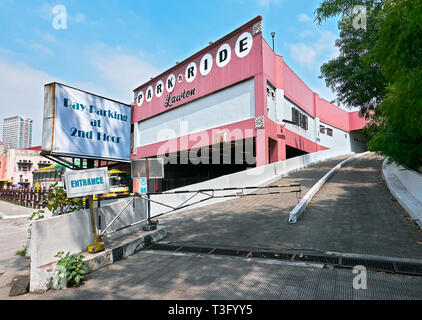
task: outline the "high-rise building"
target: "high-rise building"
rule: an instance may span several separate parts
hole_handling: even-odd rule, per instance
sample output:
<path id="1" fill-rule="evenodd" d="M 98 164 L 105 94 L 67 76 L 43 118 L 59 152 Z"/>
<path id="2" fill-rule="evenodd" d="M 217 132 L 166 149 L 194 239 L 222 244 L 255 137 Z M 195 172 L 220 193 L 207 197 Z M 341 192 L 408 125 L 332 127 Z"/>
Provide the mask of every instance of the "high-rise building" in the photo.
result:
<path id="1" fill-rule="evenodd" d="M 7 118 L 3 120 L 3 141 L 5 150 L 12 148 L 17 149 L 22 149 L 31 147 L 32 141 L 32 130 L 33 120 L 29 118 L 25 118 L 21 116 L 14 116 L 16 117 Z"/>

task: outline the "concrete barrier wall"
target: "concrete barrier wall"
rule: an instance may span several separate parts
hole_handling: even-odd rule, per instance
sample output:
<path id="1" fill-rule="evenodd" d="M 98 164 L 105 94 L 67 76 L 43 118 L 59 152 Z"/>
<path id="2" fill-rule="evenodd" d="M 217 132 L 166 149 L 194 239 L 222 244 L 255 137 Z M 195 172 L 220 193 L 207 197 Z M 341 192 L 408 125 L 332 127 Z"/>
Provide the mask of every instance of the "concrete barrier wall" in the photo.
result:
<path id="1" fill-rule="evenodd" d="M 407 169 L 394 163 L 390 165 L 392 171 L 397 177 L 403 185 L 418 201 L 422 203 L 422 174 L 412 170 Z"/>
<path id="2" fill-rule="evenodd" d="M 69 252 L 72 254 L 86 251 L 88 246 L 94 243 L 92 231 L 91 215 L 90 210 L 82 210 L 69 214 L 52 217 L 35 221 L 32 227 L 30 251 L 31 249 L 31 265 L 37 268 L 58 260 L 54 256 L 60 251 Z M 118 229 L 141 220 L 146 219 L 147 214 L 146 205 L 146 201 L 141 199 L 135 199 L 114 222 L 108 230 L 110 231 Z M 95 214 L 96 224 L 101 223 L 102 231 L 126 205 L 133 198 L 126 198 L 100 208 L 101 220 L 99 220 L 97 210 L 95 210 Z M 111 234 L 103 238 L 103 240 L 109 240 L 116 239 L 139 230 L 143 227 L 142 223 Z"/>
<path id="3" fill-rule="evenodd" d="M 308 166 L 327 159 L 351 153 L 347 150 L 334 150 L 330 149 L 309 154 L 274 163 L 268 165 L 239 172 L 203 182 L 172 190 L 172 191 L 179 191 L 223 188 L 263 186 L 267 185 L 279 179 L 283 176 L 287 175 Z M 175 207 L 199 201 L 207 198 L 208 196 L 201 194 L 196 195 L 194 193 L 158 195 L 151 196 L 151 199 Z M 151 218 L 160 214 L 172 210 L 156 203 L 151 203 Z M 212 199 L 190 206 L 189 209 L 226 201 L 232 198 L 218 198 Z M 217 195 L 235 195 L 237 191 L 221 191 L 214 193 Z M 250 193 L 255 190 L 249 190 Z M 188 200 L 193 196 L 192 200 Z"/>
<path id="4" fill-rule="evenodd" d="M 90 210 L 82 210 L 76 212 L 64 215 L 52 217 L 40 220 L 34 221 L 31 233 L 31 243 L 30 247 L 31 253 L 31 268 L 37 268 L 58 260 L 54 256 L 60 251 L 75 253 L 86 251 L 88 245 L 93 244 L 93 239 L 91 219 L 91 215 Z"/>
<path id="5" fill-rule="evenodd" d="M 106 231 L 106 233 L 135 223 L 147 219 L 147 205 L 145 200 L 138 198 L 135 199 L 131 198 L 125 198 L 109 205 L 101 206 L 99 210 L 101 219 L 100 222 L 101 230 L 104 230 L 123 209 L 123 211 L 119 216 Z M 114 232 L 102 238 L 106 241 L 109 240 L 117 239 L 125 235 L 138 231 L 142 228 L 143 224 L 142 223 Z"/>

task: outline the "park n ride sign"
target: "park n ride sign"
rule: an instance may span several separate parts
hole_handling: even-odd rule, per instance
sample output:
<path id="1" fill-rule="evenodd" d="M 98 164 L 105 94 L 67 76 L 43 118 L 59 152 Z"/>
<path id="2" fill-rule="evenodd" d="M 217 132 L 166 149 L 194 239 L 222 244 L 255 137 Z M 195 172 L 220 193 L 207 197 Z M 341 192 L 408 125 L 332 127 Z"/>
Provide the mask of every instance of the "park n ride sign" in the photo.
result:
<path id="1" fill-rule="evenodd" d="M 87 196 L 98 194 L 109 193 L 110 189 L 108 173 L 108 167 L 104 167 L 102 168 L 89 169 L 83 170 L 67 171 L 65 174 L 65 182 L 67 194 L 67 198 L 71 198 Z"/>
<path id="2" fill-rule="evenodd" d="M 131 124 L 131 106 L 58 83 L 52 83 L 45 86 L 42 150 L 52 155 L 68 157 L 75 157 L 126 162 L 130 162 Z"/>

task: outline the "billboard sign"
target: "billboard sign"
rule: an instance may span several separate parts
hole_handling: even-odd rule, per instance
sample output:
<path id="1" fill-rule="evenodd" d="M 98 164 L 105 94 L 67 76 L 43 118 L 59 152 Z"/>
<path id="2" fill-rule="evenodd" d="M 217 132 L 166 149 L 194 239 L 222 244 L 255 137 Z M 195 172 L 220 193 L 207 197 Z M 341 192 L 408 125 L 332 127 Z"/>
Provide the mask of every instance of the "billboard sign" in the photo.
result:
<path id="1" fill-rule="evenodd" d="M 80 197 L 98 194 L 109 193 L 110 189 L 108 171 L 108 167 L 99 168 L 74 171 L 66 171 L 65 176 L 65 182 L 67 194 L 67 197 L 70 198 Z"/>
<path id="2" fill-rule="evenodd" d="M 51 155 L 97 159 L 126 162 L 130 162 L 131 126 L 131 106 L 58 83 L 45 85 L 43 133 L 43 151 L 48 151 Z"/>

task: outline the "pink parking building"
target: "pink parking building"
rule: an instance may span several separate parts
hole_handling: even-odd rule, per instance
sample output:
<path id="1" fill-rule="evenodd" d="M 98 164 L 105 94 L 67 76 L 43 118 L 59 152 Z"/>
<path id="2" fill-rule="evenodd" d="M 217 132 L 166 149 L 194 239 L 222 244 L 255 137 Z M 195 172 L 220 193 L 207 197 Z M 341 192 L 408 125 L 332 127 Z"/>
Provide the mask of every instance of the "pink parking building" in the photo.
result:
<path id="1" fill-rule="evenodd" d="M 258 16 L 249 22 L 134 90 L 134 104 L 132 121 L 134 125 L 133 158 L 165 157 L 165 176 L 168 182 L 164 189 L 193 183 L 257 166 L 261 166 L 305 154 L 328 149 L 342 149 L 346 153 L 364 151 L 366 138 L 362 131 L 365 121 L 358 116 L 358 112 L 348 112 L 323 99 L 303 82 L 284 61 L 282 56 L 275 53 L 262 37 L 262 17 Z M 178 181 L 172 186 L 171 180 Z"/>

